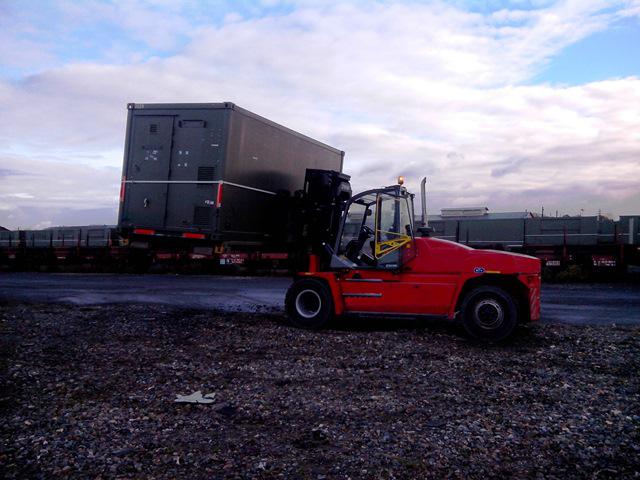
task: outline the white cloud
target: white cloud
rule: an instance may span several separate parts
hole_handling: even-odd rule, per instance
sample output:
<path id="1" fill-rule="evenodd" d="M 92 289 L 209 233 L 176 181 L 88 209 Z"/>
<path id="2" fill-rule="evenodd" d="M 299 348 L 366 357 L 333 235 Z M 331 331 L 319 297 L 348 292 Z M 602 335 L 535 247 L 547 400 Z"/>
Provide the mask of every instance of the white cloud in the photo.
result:
<path id="1" fill-rule="evenodd" d="M 15 228 L 33 228 L 52 218 L 54 222 L 61 224 L 96 223 L 115 223 L 117 214 L 120 172 L 118 167 L 95 167 L 52 158 L 35 160 L 30 157 L 0 154 L 0 163 L 4 168 L 0 169 L 0 225 Z M 93 218 L 88 212 L 96 214 Z"/>
<path id="2" fill-rule="evenodd" d="M 42 164 L 28 161 L 23 155 L 49 155 L 41 161 L 59 161 L 78 169 L 109 165 L 113 168 L 90 173 L 108 176 L 107 186 L 97 182 L 86 188 L 82 180 L 88 171 L 67 175 L 68 186 L 56 181 L 41 191 L 25 191 L 13 177 L 2 177 L 4 193 L 28 192 L 43 201 L 45 192 L 61 208 L 82 202 L 99 208 L 116 207 L 117 173 L 120 167 L 127 102 L 201 102 L 230 101 L 347 151 L 344 170 L 354 175 L 354 188 L 361 189 L 390 182 L 404 172 L 415 191 L 422 173 L 430 177 L 431 205 L 488 204 L 493 210 L 547 207 L 574 209 L 590 201 L 586 210 L 615 209 L 620 213 L 640 210 L 637 191 L 640 174 L 640 79 L 633 77 L 575 86 L 523 85 L 565 46 L 606 27 L 636 7 L 625 1 L 625 10 L 606 8 L 601 2 L 569 1 L 534 10 L 511 10 L 482 15 L 437 2 L 422 4 L 381 3 L 333 4 L 321 7 L 304 1 L 289 14 L 245 19 L 236 15 L 217 27 L 202 27 L 191 32 L 191 43 L 176 55 L 126 65 L 70 64 L 10 84 L 0 82 L 0 116 L 7 120 L 0 125 L 0 144 L 12 146 L 5 153 L 22 154 L 20 168 L 35 174 Z M 156 12 L 158 24 L 170 29 L 165 13 Z M 16 209 L 31 199 L 11 199 Z M 51 217 L 34 218 L 32 224 Z M 177 31 L 188 29 L 180 22 Z M 17 168 L 3 161 L 2 167 Z"/>

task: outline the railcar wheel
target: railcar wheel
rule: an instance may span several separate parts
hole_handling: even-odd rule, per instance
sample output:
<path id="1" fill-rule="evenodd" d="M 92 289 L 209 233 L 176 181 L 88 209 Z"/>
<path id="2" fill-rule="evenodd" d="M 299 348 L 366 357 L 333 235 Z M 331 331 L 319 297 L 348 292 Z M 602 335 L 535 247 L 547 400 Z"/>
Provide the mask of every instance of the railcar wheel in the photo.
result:
<path id="1" fill-rule="evenodd" d="M 333 303 L 329 289 L 323 282 L 313 279 L 302 279 L 294 282 L 288 290 L 285 299 L 285 309 L 290 322 L 296 327 L 308 329 L 318 329 L 327 325 L 333 319 Z"/>
<path id="2" fill-rule="evenodd" d="M 481 286 L 472 290 L 465 296 L 460 309 L 463 325 L 468 334 L 479 340 L 499 342 L 506 339 L 512 335 L 518 323 L 518 311 L 517 306 L 511 295 L 501 288 L 492 286 Z"/>

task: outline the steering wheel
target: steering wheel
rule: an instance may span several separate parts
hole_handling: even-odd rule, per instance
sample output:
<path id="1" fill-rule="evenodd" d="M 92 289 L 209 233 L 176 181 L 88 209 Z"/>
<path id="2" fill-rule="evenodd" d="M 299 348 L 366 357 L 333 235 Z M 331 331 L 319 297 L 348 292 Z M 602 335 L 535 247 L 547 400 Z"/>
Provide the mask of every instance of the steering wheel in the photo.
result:
<path id="1" fill-rule="evenodd" d="M 365 243 L 368 239 L 374 235 L 374 230 L 369 227 L 365 225 L 362 225 L 357 239 L 350 240 L 345 249 L 345 256 L 351 260 L 355 263 L 358 263 L 358 257 Z"/>
<path id="2" fill-rule="evenodd" d="M 361 230 L 360 237 L 364 232 L 367 236 L 367 238 L 373 236 L 374 234 L 374 230 L 369 227 L 365 225 L 362 225 Z"/>

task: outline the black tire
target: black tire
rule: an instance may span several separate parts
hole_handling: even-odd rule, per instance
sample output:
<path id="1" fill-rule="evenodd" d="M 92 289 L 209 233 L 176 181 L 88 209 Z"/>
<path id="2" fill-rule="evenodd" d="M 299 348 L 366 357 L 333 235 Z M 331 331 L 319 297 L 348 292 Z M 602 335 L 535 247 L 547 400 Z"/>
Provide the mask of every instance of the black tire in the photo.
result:
<path id="1" fill-rule="evenodd" d="M 464 298 L 460 309 L 463 326 L 469 335 L 479 340 L 497 342 L 505 340 L 513 334 L 518 324 L 518 309 L 516 303 L 510 294 L 501 288 L 492 286 L 479 286 L 468 292 Z"/>
<path id="2" fill-rule="evenodd" d="M 308 329 L 319 329 L 326 326 L 333 318 L 334 314 L 334 308 L 330 290 L 327 285 L 319 280 L 305 278 L 296 281 L 291 285 L 287 292 L 285 299 L 285 309 L 290 322 L 296 327 Z"/>

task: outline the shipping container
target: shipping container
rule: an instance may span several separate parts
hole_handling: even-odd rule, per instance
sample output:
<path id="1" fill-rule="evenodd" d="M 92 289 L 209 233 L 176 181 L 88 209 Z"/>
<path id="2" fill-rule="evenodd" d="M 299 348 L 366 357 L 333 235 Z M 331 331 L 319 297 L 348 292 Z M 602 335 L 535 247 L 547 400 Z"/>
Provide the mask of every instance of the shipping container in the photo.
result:
<path id="1" fill-rule="evenodd" d="M 269 242 L 284 234 L 286 218 L 284 198 L 303 188 L 306 168 L 342 171 L 344 152 L 282 126 L 230 103 L 206 104 L 129 104 L 118 227 L 124 235 L 147 234 L 211 240 L 222 243 L 242 243 Z"/>

